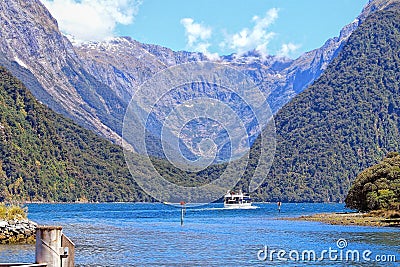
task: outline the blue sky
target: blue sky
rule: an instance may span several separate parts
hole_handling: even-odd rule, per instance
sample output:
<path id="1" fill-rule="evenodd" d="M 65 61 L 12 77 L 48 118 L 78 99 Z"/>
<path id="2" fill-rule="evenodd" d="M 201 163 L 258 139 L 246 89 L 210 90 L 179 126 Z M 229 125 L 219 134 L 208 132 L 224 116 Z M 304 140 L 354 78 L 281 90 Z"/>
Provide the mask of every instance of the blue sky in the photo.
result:
<path id="1" fill-rule="evenodd" d="M 115 36 L 129 36 L 141 42 L 161 45 L 175 50 L 204 51 L 210 55 L 216 54 L 223 55 L 234 53 L 243 53 L 248 50 L 256 49 L 265 54 L 284 55 L 294 58 L 304 52 L 320 47 L 329 38 L 338 35 L 341 28 L 355 19 L 369 0 L 211 0 L 42 0 L 58 22 L 63 33 L 74 36 L 77 41 L 102 40 Z"/>

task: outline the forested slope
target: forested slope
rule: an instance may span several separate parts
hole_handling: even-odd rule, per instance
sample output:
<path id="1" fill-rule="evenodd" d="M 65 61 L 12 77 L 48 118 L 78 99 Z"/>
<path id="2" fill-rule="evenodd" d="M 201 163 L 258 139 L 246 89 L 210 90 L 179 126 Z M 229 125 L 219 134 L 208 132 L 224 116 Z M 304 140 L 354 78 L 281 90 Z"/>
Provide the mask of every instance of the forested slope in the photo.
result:
<path id="1" fill-rule="evenodd" d="M 20 200 L 41 201 L 74 201 L 79 200 L 102 201 L 132 201 L 149 199 L 136 186 L 126 166 L 121 148 L 99 137 L 95 134 L 79 126 L 37 102 L 21 82 L 16 79 L 5 69 L 1 67 L 0 72 L 0 201 Z"/>
<path id="2" fill-rule="evenodd" d="M 260 199 L 291 201 L 343 201 L 353 180 L 360 171 L 380 161 L 388 151 L 400 151 L 400 91 L 399 87 L 400 75 L 400 15 L 398 6 L 394 4 L 387 9 L 373 14 L 355 31 L 338 56 L 316 82 L 283 108 L 275 117 L 277 133 L 277 147 L 275 160 L 265 184 L 257 192 Z M 252 149 L 257 150 L 257 145 Z"/>

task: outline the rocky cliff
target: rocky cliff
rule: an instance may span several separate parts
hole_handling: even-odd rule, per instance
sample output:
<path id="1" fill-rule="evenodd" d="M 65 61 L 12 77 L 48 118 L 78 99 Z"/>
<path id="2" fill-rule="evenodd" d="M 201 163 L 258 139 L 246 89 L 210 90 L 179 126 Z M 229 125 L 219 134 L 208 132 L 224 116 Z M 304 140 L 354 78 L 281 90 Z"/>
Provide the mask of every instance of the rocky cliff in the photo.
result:
<path id="1" fill-rule="evenodd" d="M 118 128 L 124 111 L 124 103 L 106 86 L 100 83 L 83 69 L 80 61 L 72 45 L 61 33 L 58 28 L 57 22 L 39 0 L 5 0 L 0 2 L 0 63 L 8 68 L 29 87 L 38 99 L 56 111 L 68 116 L 84 126 L 99 133 L 115 142 L 119 142 Z"/>

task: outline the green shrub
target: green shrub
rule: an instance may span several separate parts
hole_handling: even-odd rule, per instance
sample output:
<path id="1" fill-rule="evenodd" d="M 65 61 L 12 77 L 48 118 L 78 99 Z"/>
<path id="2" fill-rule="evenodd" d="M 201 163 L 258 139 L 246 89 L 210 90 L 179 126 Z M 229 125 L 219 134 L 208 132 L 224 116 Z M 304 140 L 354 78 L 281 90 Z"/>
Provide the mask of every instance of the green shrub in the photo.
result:
<path id="1" fill-rule="evenodd" d="M 5 220 L 7 217 L 7 209 L 5 205 L 4 204 L 0 204 L 0 220 Z"/>
<path id="2" fill-rule="evenodd" d="M 381 162 L 366 169 L 359 174 L 353 184 L 345 201 L 347 207 L 361 211 L 384 210 L 400 210 L 400 206 L 399 202 L 400 198 L 400 182 L 398 178 L 400 175 L 400 153 L 389 153 Z"/>
<path id="3" fill-rule="evenodd" d="M 27 217 L 27 208 L 25 208 L 15 205 L 7 206 L 4 204 L 0 204 L 0 220 L 17 220 L 26 219 Z"/>
<path id="4" fill-rule="evenodd" d="M 13 205 L 9 207 L 8 206 L 7 215 L 7 219 L 10 220 L 15 220 L 26 219 L 27 217 L 27 209 L 25 208 L 20 207 L 20 206 Z"/>

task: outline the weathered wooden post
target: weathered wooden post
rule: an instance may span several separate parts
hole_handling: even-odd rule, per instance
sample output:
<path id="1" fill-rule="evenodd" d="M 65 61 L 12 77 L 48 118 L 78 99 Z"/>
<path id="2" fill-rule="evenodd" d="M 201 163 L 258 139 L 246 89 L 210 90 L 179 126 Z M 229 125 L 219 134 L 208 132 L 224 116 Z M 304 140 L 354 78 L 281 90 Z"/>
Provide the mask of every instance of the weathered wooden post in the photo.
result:
<path id="1" fill-rule="evenodd" d="M 68 253 L 65 258 L 65 253 L 64 256 L 62 264 L 63 267 L 74 267 L 75 249 L 75 245 L 67 236 L 63 234 L 62 237 L 62 242 L 61 244 L 64 249 L 64 252 L 67 248 L 68 252 Z"/>
<path id="2" fill-rule="evenodd" d="M 72 242 L 67 238 L 63 237 L 62 230 L 62 226 L 38 226 L 36 230 L 36 264 L 46 263 L 48 267 L 74 267 L 74 261 L 73 257 L 74 251 L 74 246 Z M 69 253 L 71 249 L 72 255 Z M 62 246 L 64 242 L 65 247 Z"/>

